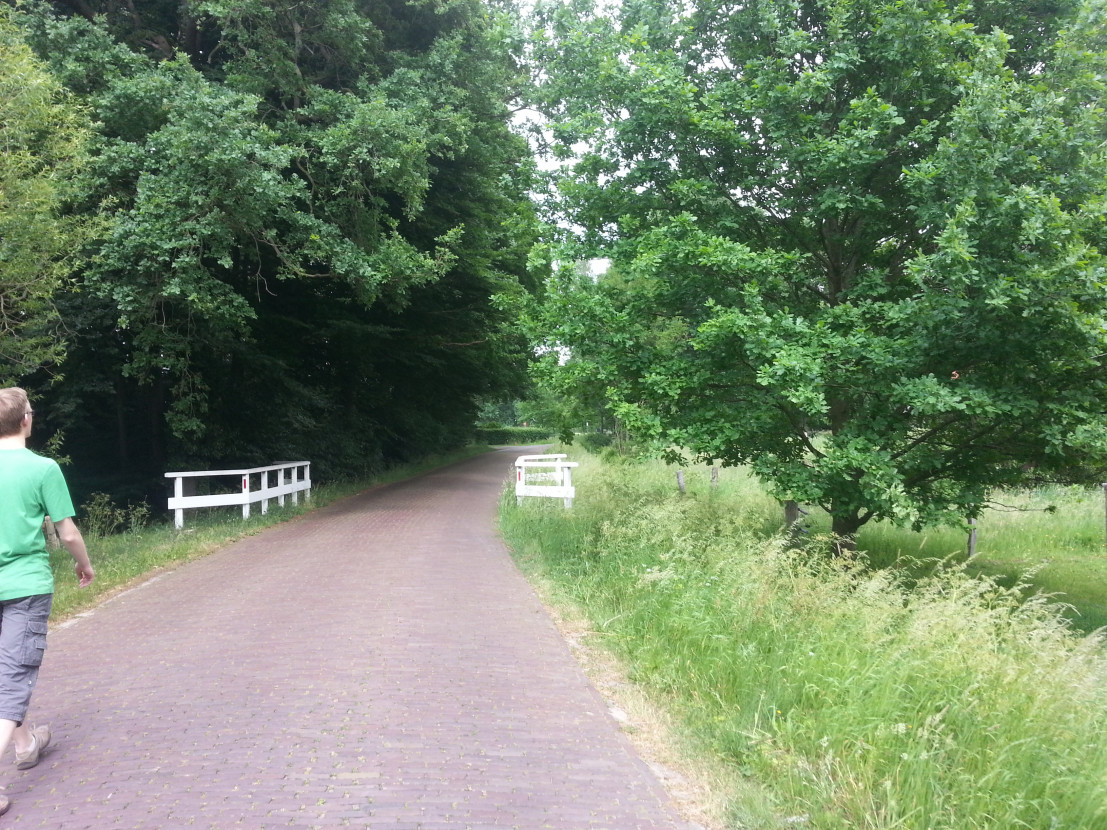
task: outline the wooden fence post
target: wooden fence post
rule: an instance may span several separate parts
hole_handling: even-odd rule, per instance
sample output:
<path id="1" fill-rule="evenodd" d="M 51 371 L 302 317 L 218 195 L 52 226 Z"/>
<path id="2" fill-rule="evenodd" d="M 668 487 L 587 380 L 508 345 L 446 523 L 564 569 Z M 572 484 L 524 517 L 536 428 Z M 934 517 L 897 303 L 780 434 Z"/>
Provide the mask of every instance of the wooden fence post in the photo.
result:
<path id="1" fill-rule="evenodd" d="M 55 526 L 50 516 L 48 515 L 44 517 L 43 530 L 47 546 L 50 549 L 55 550 L 61 548 L 61 543 Z"/>

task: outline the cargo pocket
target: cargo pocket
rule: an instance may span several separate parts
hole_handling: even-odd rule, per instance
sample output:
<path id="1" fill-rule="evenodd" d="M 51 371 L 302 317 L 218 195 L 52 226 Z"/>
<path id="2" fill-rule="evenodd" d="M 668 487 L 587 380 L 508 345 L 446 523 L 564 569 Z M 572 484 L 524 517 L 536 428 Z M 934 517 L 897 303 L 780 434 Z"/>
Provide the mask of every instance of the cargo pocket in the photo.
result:
<path id="1" fill-rule="evenodd" d="M 26 666 L 41 666 L 46 646 L 46 639 L 48 626 L 46 622 L 30 621 L 27 625 L 22 648 L 22 664 Z"/>

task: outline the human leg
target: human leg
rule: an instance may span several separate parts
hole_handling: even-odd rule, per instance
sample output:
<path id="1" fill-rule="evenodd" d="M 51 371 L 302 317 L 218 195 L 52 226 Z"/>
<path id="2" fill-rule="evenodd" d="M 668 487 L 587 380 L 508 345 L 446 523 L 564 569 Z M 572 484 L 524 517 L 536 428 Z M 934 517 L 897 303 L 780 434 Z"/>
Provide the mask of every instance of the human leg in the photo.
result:
<path id="1" fill-rule="evenodd" d="M 9 742 L 11 742 L 17 755 L 25 753 L 33 746 L 31 729 L 25 724 L 18 724 L 14 721 L 0 718 L 0 756 L 2 756 Z"/>
<path id="2" fill-rule="evenodd" d="M 24 722 L 25 717 L 44 652 L 48 617 L 53 595 L 41 595 L 0 602 L 0 757 L 9 743 L 13 743 L 18 767 L 26 768 L 26 762 L 33 758 L 31 765 L 37 763 L 41 752 L 49 741 L 49 731 L 45 732 L 43 741 Z M 6 795 L 0 795 L 0 815 L 6 813 L 12 805 Z"/>
<path id="3" fill-rule="evenodd" d="M 26 758 L 31 751 L 41 750 L 49 740 L 48 733 L 36 737 L 33 731 L 24 722 L 46 645 L 46 632 L 52 597 L 48 594 L 0 602 L 0 757 L 11 741 L 18 757 Z"/>

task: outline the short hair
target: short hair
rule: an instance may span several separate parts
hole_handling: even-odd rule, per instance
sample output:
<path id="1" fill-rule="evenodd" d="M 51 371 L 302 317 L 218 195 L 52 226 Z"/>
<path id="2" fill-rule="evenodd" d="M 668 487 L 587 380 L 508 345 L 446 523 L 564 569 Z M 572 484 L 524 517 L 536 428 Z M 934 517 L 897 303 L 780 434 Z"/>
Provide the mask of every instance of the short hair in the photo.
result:
<path id="1" fill-rule="evenodd" d="M 6 437 L 18 434 L 21 429 L 23 420 L 29 406 L 28 396 L 24 389 L 16 387 L 0 389 L 0 437 Z"/>

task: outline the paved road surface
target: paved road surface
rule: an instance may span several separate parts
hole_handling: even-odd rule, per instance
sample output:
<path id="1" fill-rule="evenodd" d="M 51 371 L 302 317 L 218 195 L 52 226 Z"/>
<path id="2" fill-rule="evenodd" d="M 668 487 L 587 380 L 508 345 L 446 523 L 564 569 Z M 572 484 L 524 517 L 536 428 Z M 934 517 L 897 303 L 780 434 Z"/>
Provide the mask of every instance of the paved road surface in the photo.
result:
<path id="1" fill-rule="evenodd" d="M 493 530 L 498 497 L 517 451 L 497 451 L 407 482 L 381 487 L 244 540 L 162 576 L 53 631 L 30 718 L 53 725 L 56 742 L 37 768 L 19 773 L 6 757 L 0 779 L 14 805 L 0 827 L 166 830 L 257 828 L 514 828 L 675 830 L 684 827 L 660 786 L 620 731 Z"/>

